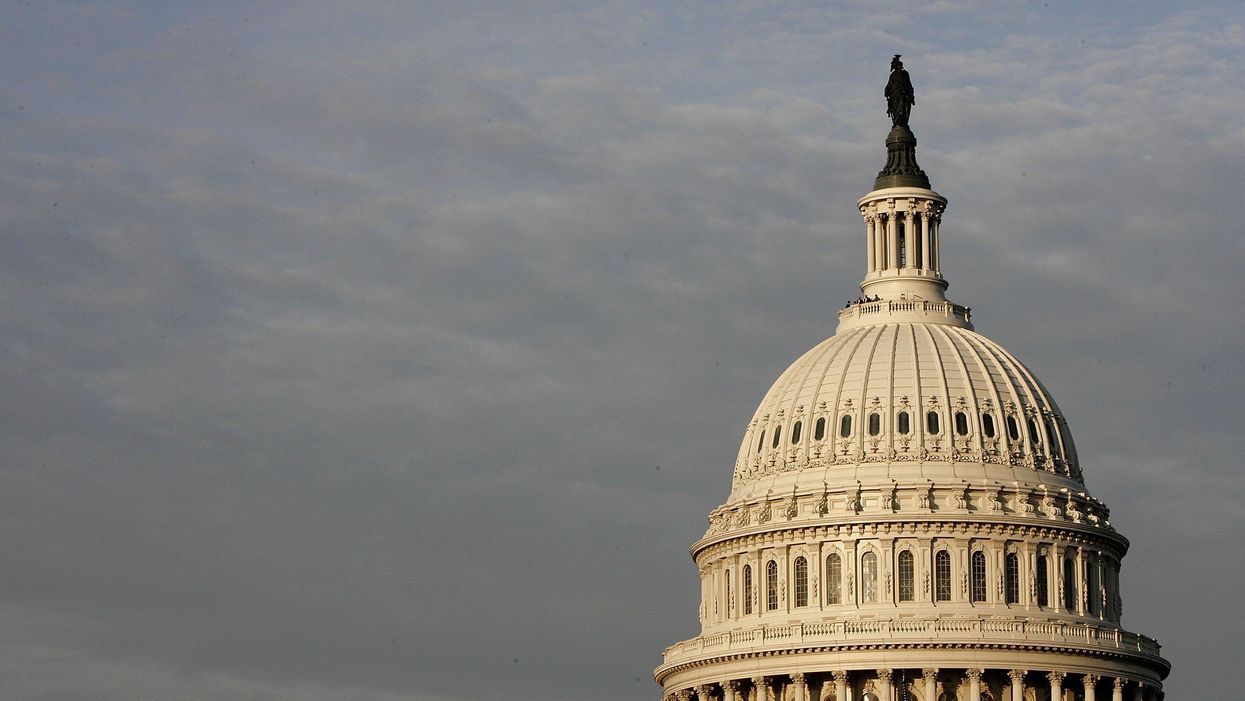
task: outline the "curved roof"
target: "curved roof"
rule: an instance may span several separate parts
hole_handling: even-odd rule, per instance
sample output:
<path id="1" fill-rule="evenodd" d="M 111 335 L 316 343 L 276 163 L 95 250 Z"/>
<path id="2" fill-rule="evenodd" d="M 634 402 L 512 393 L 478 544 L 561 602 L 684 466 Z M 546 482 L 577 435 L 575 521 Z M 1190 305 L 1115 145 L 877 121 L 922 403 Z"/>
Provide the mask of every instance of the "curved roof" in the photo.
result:
<path id="1" fill-rule="evenodd" d="M 733 496 L 777 485 L 784 475 L 822 467 L 816 481 L 835 481 L 836 467 L 853 465 L 902 466 L 920 466 L 923 476 L 983 477 L 1030 482 L 1068 481 L 1082 485 L 1071 435 L 1054 401 L 1032 372 L 1000 345 L 962 325 L 896 321 L 846 327 L 799 358 L 778 378 L 762 400 L 746 430 L 734 469 Z M 836 471 L 846 479 L 859 480 L 858 471 Z"/>

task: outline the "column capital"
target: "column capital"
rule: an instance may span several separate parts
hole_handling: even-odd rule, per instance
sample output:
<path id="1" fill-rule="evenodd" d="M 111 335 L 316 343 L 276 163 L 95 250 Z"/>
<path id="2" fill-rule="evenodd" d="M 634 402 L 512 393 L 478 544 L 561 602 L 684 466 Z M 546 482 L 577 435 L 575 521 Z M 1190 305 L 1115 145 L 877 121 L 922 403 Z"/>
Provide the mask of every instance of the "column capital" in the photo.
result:
<path id="1" fill-rule="evenodd" d="M 692 691 L 689 689 L 680 689 L 675 692 L 676 697 L 681 701 L 689 701 L 692 695 Z"/>
<path id="2" fill-rule="evenodd" d="M 832 672 L 833 681 L 846 683 L 847 679 L 847 671 L 843 670 L 837 670 Z"/>
<path id="3" fill-rule="evenodd" d="M 970 668 L 965 671 L 966 677 L 971 681 L 980 681 L 981 677 L 985 670 L 978 668 Z"/>
<path id="4" fill-rule="evenodd" d="M 1047 674 L 1048 678 L 1052 684 L 1057 684 L 1062 682 L 1066 675 L 1064 672 L 1058 671 L 1052 671 Z"/>
<path id="5" fill-rule="evenodd" d="M 804 683 L 806 680 L 806 675 L 802 672 L 794 672 L 789 675 L 793 683 L 798 684 Z"/>
<path id="6" fill-rule="evenodd" d="M 1008 670 L 1008 675 L 1012 682 L 1017 684 L 1022 683 L 1027 670 L 1019 669 Z"/>
<path id="7" fill-rule="evenodd" d="M 926 668 L 922 670 L 922 678 L 927 681 L 936 679 L 937 675 L 939 671 L 937 668 Z"/>
<path id="8" fill-rule="evenodd" d="M 1091 674 L 1087 674 L 1083 676 L 1083 683 L 1087 686 L 1092 686 L 1096 684 L 1101 678 L 1099 675 Z"/>
<path id="9" fill-rule="evenodd" d="M 1121 677 L 1114 677 L 1112 685 L 1114 691 L 1122 691 L 1125 683 L 1125 679 Z"/>
<path id="10" fill-rule="evenodd" d="M 756 676 L 751 678 L 752 683 L 756 686 L 761 686 L 766 685 L 767 677 L 763 676 Z"/>
<path id="11" fill-rule="evenodd" d="M 889 682 L 892 676 L 893 670 L 888 668 L 884 668 L 876 670 L 877 675 L 880 679 L 884 679 Z"/>
<path id="12" fill-rule="evenodd" d="M 708 701 L 711 697 L 712 686 L 708 684 L 701 684 L 694 688 L 699 701 Z"/>

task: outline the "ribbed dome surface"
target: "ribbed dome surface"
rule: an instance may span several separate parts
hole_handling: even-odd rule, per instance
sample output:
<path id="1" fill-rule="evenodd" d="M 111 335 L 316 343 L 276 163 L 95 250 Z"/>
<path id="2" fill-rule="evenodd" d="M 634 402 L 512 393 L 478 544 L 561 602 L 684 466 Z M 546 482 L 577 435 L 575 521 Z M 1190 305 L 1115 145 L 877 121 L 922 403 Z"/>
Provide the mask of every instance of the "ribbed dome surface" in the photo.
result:
<path id="1" fill-rule="evenodd" d="M 734 491 L 753 491 L 751 483 L 804 469 L 879 463 L 941 464 L 959 476 L 970 476 L 964 468 L 975 464 L 995 478 L 1048 481 L 1056 476 L 1081 482 L 1069 430 L 1052 399 L 1033 374 L 1002 346 L 967 328 L 955 325 L 899 322 L 850 327 L 819 344 L 793 363 L 766 393 L 746 431 L 735 467 Z"/>

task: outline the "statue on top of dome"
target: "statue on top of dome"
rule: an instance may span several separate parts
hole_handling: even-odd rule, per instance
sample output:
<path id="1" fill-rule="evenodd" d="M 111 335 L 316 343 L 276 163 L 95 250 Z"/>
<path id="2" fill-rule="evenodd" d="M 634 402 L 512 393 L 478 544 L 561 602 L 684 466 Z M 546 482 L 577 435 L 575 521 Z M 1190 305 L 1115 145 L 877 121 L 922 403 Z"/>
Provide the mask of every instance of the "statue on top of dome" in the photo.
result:
<path id="1" fill-rule="evenodd" d="M 895 54 L 891 62 L 891 73 L 884 94 L 886 98 L 888 107 L 888 114 L 892 119 L 893 126 L 907 127 L 911 108 L 915 103 L 914 89 L 908 73 L 904 68 L 899 54 Z"/>

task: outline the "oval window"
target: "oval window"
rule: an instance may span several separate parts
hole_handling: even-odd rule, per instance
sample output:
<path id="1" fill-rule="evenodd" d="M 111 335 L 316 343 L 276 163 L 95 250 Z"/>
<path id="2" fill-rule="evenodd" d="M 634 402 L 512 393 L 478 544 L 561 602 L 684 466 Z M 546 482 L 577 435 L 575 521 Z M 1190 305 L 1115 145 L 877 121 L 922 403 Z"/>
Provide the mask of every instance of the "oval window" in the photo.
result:
<path id="1" fill-rule="evenodd" d="M 880 432 L 880 415 L 877 413 L 871 413 L 868 420 L 868 431 L 871 436 L 877 436 Z"/>
<path id="2" fill-rule="evenodd" d="M 1015 416 L 1007 416 L 1006 421 L 1009 438 L 1014 441 L 1019 439 L 1019 431 Z"/>
<path id="3" fill-rule="evenodd" d="M 825 435 L 825 417 L 818 419 L 815 425 L 815 433 L 814 438 L 819 441 L 824 439 Z"/>
<path id="4" fill-rule="evenodd" d="M 897 421 L 898 433 L 906 435 L 910 432 L 910 420 L 908 412 L 900 412 Z"/>
<path id="5" fill-rule="evenodd" d="M 802 426 L 802 422 L 798 422 L 793 426 L 791 440 L 792 444 L 798 443 L 800 439 Z"/>
<path id="6" fill-rule="evenodd" d="M 771 448 L 777 448 L 780 442 L 781 438 L 782 427 L 780 423 L 776 428 L 773 435 L 772 444 Z"/>
<path id="7" fill-rule="evenodd" d="M 931 411 L 927 413 L 927 432 L 933 434 L 938 434 L 940 430 L 939 420 L 939 416 L 937 412 Z"/>
<path id="8" fill-rule="evenodd" d="M 851 436 L 851 415 L 844 415 L 841 420 L 840 429 L 840 436 L 844 438 Z"/>
<path id="9" fill-rule="evenodd" d="M 955 429 L 958 435 L 964 436 L 968 434 L 968 420 L 966 414 L 962 412 L 956 412 L 954 419 L 955 423 Z"/>
<path id="10" fill-rule="evenodd" d="M 765 437 L 765 431 L 763 430 L 760 435 L 758 442 L 756 451 L 759 453 L 762 451 L 764 443 Z"/>
<path id="11" fill-rule="evenodd" d="M 983 432 L 986 437 L 991 438 L 995 437 L 995 424 L 992 415 L 987 413 L 982 415 L 982 422 Z"/>

